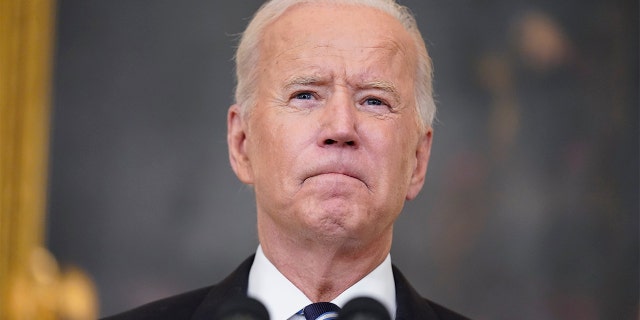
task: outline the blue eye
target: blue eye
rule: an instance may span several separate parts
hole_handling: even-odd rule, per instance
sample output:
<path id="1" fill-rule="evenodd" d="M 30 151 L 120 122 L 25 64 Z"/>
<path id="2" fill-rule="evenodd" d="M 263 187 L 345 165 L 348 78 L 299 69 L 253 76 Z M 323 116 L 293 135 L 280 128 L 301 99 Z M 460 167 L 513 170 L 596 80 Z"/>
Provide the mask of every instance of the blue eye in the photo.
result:
<path id="1" fill-rule="evenodd" d="M 377 105 L 375 106 L 383 105 L 383 102 L 381 100 L 373 98 L 369 98 L 365 100 L 365 103 L 368 105 Z"/>
<path id="2" fill-rule="evenodd" d="M 306 100 L 310 100 L 314 97 L 313 96 L 311 93 L 307 92 L 303 92 L 295 95 L 296 100 L 297 99 Z"/>

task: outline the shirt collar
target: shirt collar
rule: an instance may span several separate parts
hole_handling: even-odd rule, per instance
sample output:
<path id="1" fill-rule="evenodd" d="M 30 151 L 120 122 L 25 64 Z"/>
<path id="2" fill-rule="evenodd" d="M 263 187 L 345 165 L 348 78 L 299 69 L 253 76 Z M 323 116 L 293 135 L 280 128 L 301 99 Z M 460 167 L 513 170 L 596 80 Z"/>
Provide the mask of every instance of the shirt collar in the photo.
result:
<path id="1" fill-rule="evenodd" d="M 265 256 L 259 245 L 249 275 L 248 296 L 255 298 L 262 302 L 269 312 L 271 319 L 287 319 L 312 302 L 275 267 Z M 353 298 L 367 296 L 379 301 L 389 310 L 393 320 L 396 310 L 396 295 L 390 255 L 387 255 L 384 261 L 369 274 L 342 293 L 331 302 L 341 307 Z"/>

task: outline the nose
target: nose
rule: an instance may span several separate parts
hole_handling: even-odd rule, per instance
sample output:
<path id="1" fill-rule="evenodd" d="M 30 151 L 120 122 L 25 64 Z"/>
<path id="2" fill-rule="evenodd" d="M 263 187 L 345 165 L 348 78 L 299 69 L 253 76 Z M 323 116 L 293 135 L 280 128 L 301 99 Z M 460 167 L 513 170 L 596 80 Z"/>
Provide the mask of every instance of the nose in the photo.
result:
<path id="1" fill-rule="evenodd" d="M 318 138 L 318 144 L 322 147 L 339 147 L 358 148 L 360 143 L 357 128 L 358 124 L 357 116 L 357 110 L 352 100 L 348 95 L 342 93 L 338 93 L 328 100 L 321 113 L 321 129 Z"/>

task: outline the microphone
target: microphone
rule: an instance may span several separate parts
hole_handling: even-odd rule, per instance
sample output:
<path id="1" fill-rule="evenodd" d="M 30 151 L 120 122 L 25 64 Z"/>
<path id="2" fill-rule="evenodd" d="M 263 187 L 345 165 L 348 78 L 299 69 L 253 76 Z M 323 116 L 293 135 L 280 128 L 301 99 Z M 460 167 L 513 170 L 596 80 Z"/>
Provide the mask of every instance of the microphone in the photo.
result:
<path id="1" fill-rule="evenodd" d="M 269 320 L 269 315 L 267 310 L 263 304 L 254 298 L 246 297 L 240 297 L 231 299 L 220 307 L 214 318 L 216 320 Z"/>
<path id="2" fill-rule="evenodd" d="M 379 302 L 373 298 L 365 297 L 361 297 L 350 300 L 346 303 L 339 314 L 339 320 L 390 320 L 391 318 L 388 310 Z"/>

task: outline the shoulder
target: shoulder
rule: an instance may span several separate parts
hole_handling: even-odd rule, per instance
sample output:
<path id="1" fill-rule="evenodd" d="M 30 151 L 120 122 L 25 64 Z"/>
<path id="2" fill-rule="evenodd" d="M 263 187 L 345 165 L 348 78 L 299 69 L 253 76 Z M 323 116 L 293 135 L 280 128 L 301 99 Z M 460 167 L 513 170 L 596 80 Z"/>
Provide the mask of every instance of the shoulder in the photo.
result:
<path id="1" fill-rule="evenodd" d="M 396 293 L 397 307 L 396 320 L 408 320 L 412 319 L 435 320 L 467 320 L 470 319 L 421 296 L 411 285 L 401 272 L 394 266 L 393 271 L 394 279 L 396 287 Z"/>
<path id="2" fill-rule="evenodd" d="M 469 320 L 469 318 L 449 309 L 438 304 L 432 301 L 423 298 L 425 304 L 428 304 L 437 316 L 437 319 L 442 320 Z"/>
<path id="3" fill-rule="evenodd" d="M 191 291 L 149 303 L 131 310 L 109 317 L 103 319 L 106 320 L 126 320 L 167 319 L 175 320 L 188 319 L 206 319 L 208 315 L 215 314 L 219 307 L 224 304 L 227 300 L 240 296 L 245 296 L 248 284 L 248 277 L 249 271 L 253 262 L 253 255 L 246 260 L 233 272 L 218 284 Z"/>
<path id="4" fill-rule="evenodd" d="M 212 287 L 206 287 L 163 299 L 152 302 L 120 314 L 105 318 L 104 320 L 125 320 L 164 319 L 190 319 L 195 311 L 205 298 Z"/>

